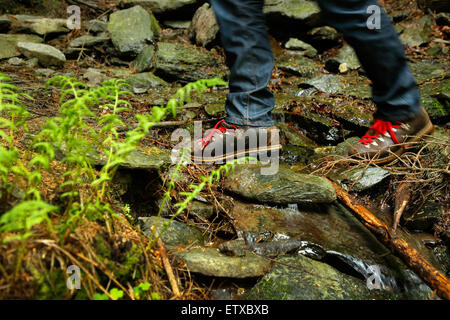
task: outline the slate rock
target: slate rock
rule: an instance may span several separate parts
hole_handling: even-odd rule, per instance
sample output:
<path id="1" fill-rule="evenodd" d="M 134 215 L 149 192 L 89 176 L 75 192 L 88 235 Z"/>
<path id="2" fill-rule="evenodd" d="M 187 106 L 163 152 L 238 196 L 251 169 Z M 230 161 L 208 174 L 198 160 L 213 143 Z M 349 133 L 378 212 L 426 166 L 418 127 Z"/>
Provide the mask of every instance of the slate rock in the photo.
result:
<path id="1" fill-rule="evenodd" d="M 17 45 L 18 50 L 24 54 L 28 58 L 37 58 L 42 66 L 46 67 L 51 66 L 55 66 L 60 67 L 64 65 L 66 59 L 63 53 L 59 50 L 49 45 L 29 42 L 18 42 Z"/>

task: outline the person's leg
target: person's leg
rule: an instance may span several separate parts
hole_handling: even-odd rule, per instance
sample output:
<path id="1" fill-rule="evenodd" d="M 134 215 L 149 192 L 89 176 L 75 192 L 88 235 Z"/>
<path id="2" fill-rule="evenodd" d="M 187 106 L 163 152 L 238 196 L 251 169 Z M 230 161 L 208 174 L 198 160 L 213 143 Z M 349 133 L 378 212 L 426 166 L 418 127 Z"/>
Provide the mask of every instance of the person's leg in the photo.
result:
<path id="1" fill-rule="evenodd" d="M 403 45 L 384 10 L 381 10 L 380 23 L 380 29 L 368 29 L 367 21 L 373 12 L 367 13 L 368 6 L 375 5 L 381 7 L 376 0 L 318 0 L 326 22 L 343 33 L 345 39 L 354 49 L 373 86 L 372 91 L 373 99 L 377 106 L 374 118 L 386 121 L 406 121 L 415 118 L 420 112 L 420 96 L 411 72 L 407 64 Z"/>
<path id="2" fill-rule="evenodd" d="M 230 70 L 229 87 L 230 91 L 227 96 L 226 107 L 226 122 L 236 125 L 245 126 L 273 126 L 273 121 L 270 113 L 274 106 L 274 96 L 267 87 L 272 73 L 273 65 L 273 56 L 267 32 L 263 10 L 264 0 L 211 0 L 212 6 L 219 24 L 222 43 L 227 57 L 227 64 Z"/>

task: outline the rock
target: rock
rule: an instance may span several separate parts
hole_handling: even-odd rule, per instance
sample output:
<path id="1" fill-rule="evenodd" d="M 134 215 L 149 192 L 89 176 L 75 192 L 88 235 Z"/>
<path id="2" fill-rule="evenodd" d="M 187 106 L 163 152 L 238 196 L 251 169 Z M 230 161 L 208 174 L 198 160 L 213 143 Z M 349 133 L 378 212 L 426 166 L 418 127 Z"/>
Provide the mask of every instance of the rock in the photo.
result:
<path id="1" fill-rule="evenodd" d="M 218 114 L 225 113 L 225 103 L 223 102 L 219 102 L 217 103 L 208 103 L 205 107 L 205 112 L 210 116 L 214 117 L 218 115 Z"/>
<path id="2" fill-rule="evenodd" d="M 38 65 L 39 60 L 36 58 L 32 58 L 28 60 L 25 63 L 26 66 L 32 68 L 37 67 Z"/>
<path id="3" fill-rule="evenodd" d="M 141 52 L 147 43 L 153 43 L 154 39 L 154 33 L 152 29 L 152 23 L 151 14 L 140 6 L 131 7 L 133 8 L 117 11 L 110 15 L 110 19 L 108 25 L 108 31 L 110 34 L 112 42 L 120 55 L 126 57 L 135 57 Z"/>
<path id="4" fill-rule="evenodd" d="M 335 154 L 340 155 L 345 157 L 349 155 L 350 148 L 360 140 L 360 137 L 351 137 L 338 144 L 335 149 Z"/>
<path id="5" fill-rule="evenodd" d="M 392 298 L 393 295 L 388 291 L 374 290 L 372 291 L 368 289 L 366 282 L 351 276 L 342 273 L 327 264 L 299 255 L 295 257 L 282 257 L 278 259 L 279 263 L 256 284 L 246 295 L 246 299 L 263 300 L 346 300 L 348 299 L 356 300 Z"/>
<path id="6" fill-rule="evenodd" d="M 304 55 L 310 58 L 314 58 L 317 54 L 317 50 L 312 46 L 309 44 L 295 38 L 290 38 L 288 42 L 286 42 L 285 47 L 286 49 L 295 50 L 300 52 Z"/>
<path id="7" fill-rule="evenodd" d="M 424 16 L 418 20 L 409 23 L 401 24 L 404 28 L 403 32 L 400 34 L 400 38 L 403 43 L 408 46 L 419 46 L 429 42 L 430 38 L 432 23 L 432 19 L 428 16 Z"/>
<path id="8" fill-rule="evenodd" d="M 67 26 L 67 19 L 56 19 L 40 17 L 28 16 L 16 16 L 20 21 L 23 25 L 22 28 L 31 32 L 37 34 L 41 36 L 47 36 L 64 33 L 68 33 L 70 31 Z"/>
<path id="9" fill-rule="evenodd" d="M 169 27 L 173 29 L 189 29 L 189 28 L 191 24 L 191 20 L 166 20 L 162 23 L 167 27 Z"/>
<path id="10" fill-rule="evenodd" d="M 26 61 L 22 59 L 17 57 L 15 57 L 8 59 L 7 63 L 11 65 L 18 66 L 23 65 L 25 62 Z"/>
<path id="11" fill-rule="evenodd" d="M 206 3 L 196 11 L 194 15 L 191 23 L 189 29 L 189 35 L 191 39 L 195 43 L 200 46 L 206 47 L 214 42 L 219 32 L 219 27 L 213 10 L 208 3 Z"/>
<path id="12" fill-rule="evenodd" d="M 419 87 L 419 89 L 421 96 L 421 100 L 422 104 L 427 111 L 432 121 L 436 123 L 444 123 L 450 119 L 450 79 L 447 79 L 439 81 L 431 81 L 427 82 Z"/>
<path id="13" fill-rule="evenodd" d="M 55 74 L 55 71 L 51 69 L 35 69 L 33 73 L 38 76 L 49 77 Z"/>
<path id="14" fill-rule="evenodd" d="M 95 19 L 91 20 L 86 24 L 86 29 L 88 32 L 96 34 L 96 33 L 100 33 L 107 32 L 108 30 L 108 24 L 107 22 Z"/>
<path id="15" fill-rule="evenodd" d="M 215 210 L 215 209 L 214 205 L 195 200 L 189 204 L 188 209 L 189 214 L 191 214 L 195 216 L 201 220 L 207 220 L 214 214 Z"/>
<path id="16" fill-rule="evenodd" d="M 178 43 L 160 42 L 158 44 L 158 48 L 156 56 L 156 67 L 155 74 L 168 81 L 179 80 L 183 82 L 189 82 L 212 77 L 222 73 L 219 67 L 219 61 L 209 52 L 200 50 L 194 46 L 190 45 L 185 45 Z"/>
<path id="17" fill-rule="evenodd" d="M 241 257 L 230 257 L 219 252 L 218 249 L 207 247 L 202 247 L 198 248 L 194 248 L 174 253 L 175 256 L 185 262 L 190 272 L 194 272 L 209 276 L 219 277 L 238 278 L 258 277 L 263 275 L 270 270 L 270 262 L 266 259 L 258 256 L 250 252 Z"/>
<path id="18" fill-rule="evenodd" d="M 316 48 L 320 48 L 321 50 L 325 50 L 333 47 L 339 44 L 342 37 L 340 33 L 335 29 L 329 26 L 321 26 L 313 29 L 307 32 L 308 37 L 310 41 L 309 42 L 313 44 Z"/>
<path id="19" fill-rule="evenodd" d="M 92 47 L 104 44 L 106 42 L 109 40 L 109 37 L 105 35 L 101 36 L 84 35 L 77 38 L 76 38 L 70 42 L 70 47 L 74 48 L 79 47 L 89 48 Z"/>
<path id="20" fill-rule="evenodd" d="M 435 20 L 437 25 L 442 26 L 449 26 L 450 24 L 450 14 L 442 12 L 438 14 Z"/>
<path id="21" fill-rule="evenodd" d="M 168 86 L 168 83 L 148 71 L 147 73 L 140 73 L 132 75 L 126 79 L 126 82 L 130 84 L 132 87 L 133 92 L 138 94 L 146 92 L 151 88 L 156 88 L 161 87 Z"/>
<path id="22" fill-rule="evenodd" d="M 226 190 L 239 195 L 245 198 L 265 203 L 276 203 L 280 204 L 297 203 L 328 203 L 336 200 L 336 195 L 333 187 L 326 179 L 316 176 L 296 173 L 284 166 L 280 166 L 277 173 L 273 175 L 261 175 L 261 165 L 245 165 L 234 170 L 225 180 L 224 187 Z"/>
<path id="23" fill-rule="evenodd" d="M 420 84 L 424 83 L 431 79 L 436 79 L 441 78 L 450 77 L 450 72 L 448 66 L 444 65 L 445 64 L 438 63 L 431 61 L 418 61 L 409 64 L 412 72 L 417 83 Z"/>
<path id="24" fill-rule="evenodd" d="M 353 70 L 359 69 L 361 66 L 359 62 L 358 58 L 352 47 L 346 44 L 341 48 L 339 49 L 338 54 L 334 57 L 327 60 L 325 64 L 326 69 L 332 72 L 338 72 L 345 73 L 348 69 Z M 345 65 L 345 71 L 340 70 L 341 65 Z"/>
<path id="25" fill-rule="evenodd" d="M 152 45 L 148 45 L 144 47 L 144 48 L 139 54 L 132 64 L 133 69 L 138 73 L 146 71 L 151 71 L 154 69 L 155 61 L 155 47 Z"/>
<path id="26" fill-rule="evenodd" d="M 371 98 L 371 89 L 366 80 L 362 77 L 349 75 L 349 76 L 329 74 L 319 74 L 315 76 L 308 79 L 303 80 L 299 86 L 303 89 L 313 87 L 318 90 L 330 94 L 334 94 L 338 93 L 341 94 L 348 95 L 360 98 Z M 299 91 L 298 95 L 302 95 L 301 91 Z"/>
<path id="27" fill-rule="evenodd" d="M 39 43 L 43 41 L 40 37 L 32 35 L 12 34 L 0 34 L 0 60 L 20 56 L 21 54 L 17 47 L 17 42 L 23 41 Z"/>
<path id="28" fill-rule="evenodd" d="M 203 244 L 205 240 L 201 230 L 194 226 L 189 225 L 176 221 L 171 221 L 168 219 L 161 217 L 152 216 L 150 217 L 139 217 L 139 221 L 142 229 L 145 235 L 150 236 L 153 234 L 151 228 L 154 224 L 156 230 L 161 237 L 161 239 L 168 248 L 174 248 L 180 246 L 189 246 L 194 244 L 199 245 Z"/>
<path id="29" fill-rule="evenodd" d="M 288 140 L 290 145 L 299 146 L 311 149 L 318 147 L 317 143 L 316 143 L 312 140 L 306 136 L 295 127 L 296 126 L 285 124 L 277 124 L 277 126 L 284 134 Z"/>
<path id="30" fill-rule="evenodd" d="M 361 168 L 353 169 L 349 171 L 338 173 L 331 177 L 335 181 L 341 184 L 343 184 L 344 188 L 348 190 L 351 186 L 351 190 L 357 192 L 363 191 L 371 188 L 375 186 L 383 181 L 390 176 L 390 171 L 377 167 L 369 167 L 367 168 Z"/>
<path id="31" fill-rule="evenodd" d="M 443 209 L 440 203 L 431 201 L 427 201 L 423 206 L 423 207 L 418 210 L 416 208 L 412 208 L 405 211 L 402 217 L 404 221 L 404 225 L 410 230 L 415 231 L 421 231 L 432 232 L 433 225 L 438 222 L 439 218 L 444 214 Z"/>
<path id="32" fill-rule="evenodd" d="M 8 16 L 4 15 L 0 16 L 0 31 L 1 33 L 5 33 L 8 32 L 12 23 L 12 21 Z"/>
<path id="33" fill-rule="evenodd" d="M 280 159 L 281 163 L 284 163 L 290 165 L 295 165 L 302 164 L 306 165 L 314 154 L 314 151 L 309 148 L 298 146 L 287 144 L 289 145 L 284 145 L 280 152 Z"/>
<path id="34" fill-rule="evenodd" d="M 18 42 L 17 45 L 18 50 L 24 54 L 28 58 L 37 58 L 40 64 L 45 67 L 52 66 L 62 67 L 65 63 L 66 59 L 63 53 L 59 50 L 49 45 L 29 42 Z"/>
<path id="35" fill-rule="evenodd" d="M 106 75 L 104 74 L 103 70 L 96 69 L 92 68 L 88 68 L 86 72 L 83 74 L 83 78 L 87 79 L 88 81 L 88 85 L 89 87 L 93 87 L 97 86 L 103 82 L 109 80 L 110 78 Z"/>
<path id="36" fill-rule="evenodd" d="M 266 0 L 264 4 L 264 12 L 269 25 L 271 29 L 276 29 L 289 33 L 298 32 L 299 29 L 304 29 L 308 27 L 313 27 L 321 23 L 320 14 L 320 9 L 315 1 L 297 0 L 286 0 L 282 1 L 276 0 Z"/>
<path id="37" fill-rule="evenodd" d="M 198 7 L 204 1 L 200 0 L 121 0 L 120 4 L 124 7 L 129 7 L 139 5 L 147 9 L 149 9 L 156 14 L 169 14 L 175 11 L 179 12 L 184 11 L 189 14 L 192 8 Z"/>
<path id="38" fill-rule="evenodd" d="M 276 60 L 276 66 L 282 70 L 286 71 L 299 76 L 305 77 L 309 77 L 316 73 L 321 71 L 320 65 L 313 60 L 299 55 L 293 55 L 286 54 L 279 56 Z"/>

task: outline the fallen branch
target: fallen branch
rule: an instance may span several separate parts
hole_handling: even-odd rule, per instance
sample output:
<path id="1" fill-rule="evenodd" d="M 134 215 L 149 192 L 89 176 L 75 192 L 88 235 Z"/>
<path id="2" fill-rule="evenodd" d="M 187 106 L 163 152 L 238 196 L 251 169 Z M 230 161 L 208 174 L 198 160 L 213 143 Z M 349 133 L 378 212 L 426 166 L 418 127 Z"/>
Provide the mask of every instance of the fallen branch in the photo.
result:
<path id="1" fill-rule="evenodd" d="M 180 293 L 174 273 L 165 251 L 166 251 L 165 247 L 156 230 L 153 225 L 151 228 L 155 238 L 157 239 L 157 243 L 160 248 L 161 257 L 162 259 L 163 265 L 165 269 L 173 292 L 176 297 L 180 297 Z"/>
<path id="2" fill-rule="evenodd" d="M 340 201 L 353 211 L 359 220 L 371 231 L 376 235 L 378 239 L 386 245 L 391 251 L 402 259 L 408 267 L 414 271 L 441 297 L 450 300 L 450 282 L 443 273 L 430 264 L 427 260 L 422 257 L 418 251 L 408 245 L 406 241 L 396 236 L 391 234 L 388 227 L 363 206 L 356 203 L 355 199 L 335 183 L 329 180 L 332 184 Z"/>
<path id="3" fill-rule="evenodd" d="M 401 217 L 409 201 L 411 194 L 411 184 L 406 182 L 402 182 L 398 187 L 395 199 L 394 220 L 392 228 L 393 232 L 395 233 L 399 224 L 400 220 Z"/>

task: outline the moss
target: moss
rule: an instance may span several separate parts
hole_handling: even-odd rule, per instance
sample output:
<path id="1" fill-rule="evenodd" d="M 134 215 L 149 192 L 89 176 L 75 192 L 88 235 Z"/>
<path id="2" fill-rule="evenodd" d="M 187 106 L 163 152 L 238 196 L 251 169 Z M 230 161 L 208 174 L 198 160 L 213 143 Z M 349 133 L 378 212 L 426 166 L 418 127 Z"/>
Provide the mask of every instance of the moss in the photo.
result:
<path id="1" fill-rule="evenodd" d="M 124 261 L 117 265 L 116 264 L 116 269 L 114 273 L 118 279 L 121 279 L 126 278 L 136 269 L 140 262 L 143 254 L 143 252 L 141 248 L 135 244 L 133 244 L 131 248 L 126 254 L 124 260 Z"/>

